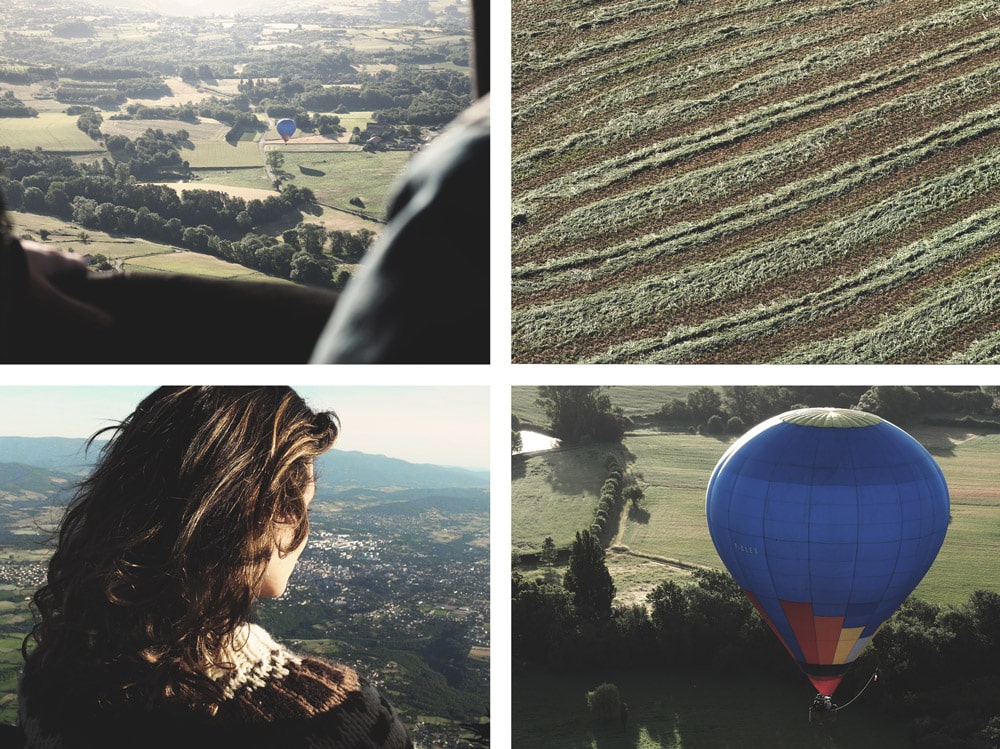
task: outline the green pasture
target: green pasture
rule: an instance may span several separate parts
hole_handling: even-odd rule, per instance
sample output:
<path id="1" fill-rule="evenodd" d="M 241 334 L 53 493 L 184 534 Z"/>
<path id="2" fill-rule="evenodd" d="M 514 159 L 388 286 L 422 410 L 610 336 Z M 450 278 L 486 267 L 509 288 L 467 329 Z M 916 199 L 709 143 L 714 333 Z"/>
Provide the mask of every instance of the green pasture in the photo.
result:
<path id="1" fill-rule="evenodd" d="M 807 721 L 808 708 L 813 691 L 804 677 L 801 682 L 704 671 L 650 671 L 607 671 L 568 675 L 540 673 L 516 674 L 512 692 L 512 745 L 522 749 L 899 749 L 909 746 L 904 725 L 867 707 L 862 700 L 838 715 L 836 722 L 821 725 Z M 625 729 L 618 720 L 604 721 L 594 718 L 587 708 L 586 693 L 603 683 L 614 683 L 630 710 Z"/>
<path id="2" fill-rule="evenodd" d="M 539 388 L 532 386 L 511 387 L 511 413 L 523 424 L 535 425 L 541 427 L 548 427 L 549 421 L 544 411 L 536 402 L 538 397 L 537 392 Z"/>
<path id="3" fill-rule="evenodd" d="M 342 114 L 336 114 L 340 119 L 340 123 L 346 130 L 348 134 L 352 132 L 355 126 L 359 127 L 361 130 L 365 130 L 368 122 L 372 122 L 372 111 L 358 111 Z"/>
<path id="4" fill-rule="evenodd" d="M 182 156 L 193 169 L 257 168 L 262 169 L 263 165 L 257 143 L 253 141 L 240 140 L 234 145 L 222 140 L 213 140 L 209 141 L 195 141 L 193 149 L 182 149 Z"/>
<path id="5" fill-rule="evenodd" d="M 75 125 L 78 118 L 69 116 L 61 112 L 40 112 L 36 118 L 0 118 L 0 143 L 13 149 L 31 149 L 40 148 L 44 151 L 65 154 L 93 153 L 100 154 L 104 151 Z"/>
<path id="6" fill-rule="evenodd" d="M 221 169 L 217 167 L 205 168 L 191 168 L 196 180 L 182 185 L 183 189 L 199 189 L 198 180 L 237 188 L 251 188 L 265 190 L 269 190 L 273 196 L 277 194 L 267 176 L 262 163 L 258 163 L 252 167 Z"/>
<path id="7" fill-rule="evenodd" d="M 409 160 L 411 153 L 403 151 L 368 153 L 359 150 L 343 151 L 302 152 L 295 150 L 285 151 L 285 160 L 283 171 L 291 176 L 291 183 L 298 187 L 309 188 L 314 192 L 319 202 L 346 210 L 361 211 L 368 216 L 383 218 L 386 211 L 388 196 L 392 185 Z M 352 197 L 360 197 L 366 206 L 363 210 L 348 203 Z"/>
<path id="8" fill-rule="evenodd" d="M 189 140 L 194 144 L 201 142 L 225 141 L 225 136 L 231 128 L 225 124 L 209 118 L 201 118 L 200 123 L 194 124 L 174 119 L 161 119 L 117 120 L 105 118 L 101 126 L 101 131 L 108 135 L 123 135 L 131 139 L 135 139 L 142 135 L 148 129 L 159 129 L 166 133 L 174 133 L 181 130 L 189 132 Z M 192 149 L 181 149 L 182 158 L 188 159 Z"/>
<path id="9" fill-rule="evenodd" d="M 730 442 L 704 436 L 651 432 L 628 435 L 625 441 L 626 448 L 636 457 L 631 469 L 642 476 L 640 484 L 646 493 L 642 505 L 649 513 L 649 522 L 624 521 L 620 542 L 636 552 L 674 559 L 699 565 L 720 566 L 720 561 L 709 538 L 704 512 L 705 493 L 710 473 Z"/>
<path id="10" fill-rule="evenodd" d="M 348 30 L 344 37 L 345 43 L 359 53 L 375 53 L 393 50 L 400 51 L 407 50 L 412 48 L 410 41 L 402 36 L 402 29 L 372 28 L 355 28 Z"/>
<path id="11" fill-rule="evenodd" d="M 172 252 L 134 258 L 125 263 L 124 268 L 128 271 L 183 273 L 193 275 L 215 278 L 250 280 L 272 280 L 279 281 L 257 271 L 211 256 L 193 252 L 176 251 Z"/>
<path id="12" fill-rule="evenodd" d="M 126 259 L 134 257 L 175 251 L 173 247 L 138 239 L 113 237 L 99 230 L 83 229 L 78 225 L 50 216 L 19 212 L 9 214 L 16 235 L 23 237 L 29 236 L 36 240 L 41 240 L 40 233 L 43 229 L 50 233 L 44 243 L 63 250 L 80 254 L 103 254 L 111 259 Z M 87 235 L 87 241 L 83 242 L 80 236 L 81 231 Z"/>
<path id="13" fill-rule="evenodd" d="M 254 270 L 205 254 L 179 250 L 172 246 L 139 239 L 127 239 L 115 238 L 96 230 L 85 230 L 89 239 L 85 245 L 79 238 L 80 227 L 53 217 L 14 212 L 11 216 L 16 235 L 29 235 L 39 240 L 39 231 L 46 228 L 50 233 L 45 243 L 62 249 L 80 254 L 103 254 L 112 260 L 122 260 L 125 271 L 181 273 L 208 277 L 289 283 L 285 280 L 273 278 Z"/>
<path id="14" fill-rule="evenodd" d="M 705 492 L 711 471 L 732 440 L 685 434 L 644 431 L 628 434 L 623 444 L 634 460 L 629 467 L 645 493 L 642 505 L 649 517 L 623 517 L 619 540 L 629 553 L 613 553 L 608 560 L 621 600 L 634 600 L 636 591 L 647 589 L 648 577 L 661 574 L 661 567 L 637 561 L 633 555 L 714 567 L 722 566 L 707 531 L 704 509 Z M 1000 590 L 1000 486 L 995 469 L 1000 462 L 1000 434 L 967 434 L 964 430 L 944 427 L 921 427 L 910 432 L 930 450 L 945 474 L 952 500 L 952 519 L 942 550 L 915 595 L 937 604 L 962 604 L 975 589 Z M 577 530 L 589 527 L 604 477 L 604 458 L 611 446 L 556 450 L 513 460 L 512 487 L 512 544 L 515 550 L 537 550 L 546 536 L 551 535 L 559 548 L 569 546 Z M 616 571 L 619 565 L 629 573 L 620 579 Z"/>
<path id="15" fill-rule="evenodd" d="M 551 536 L 558 547 L 568 547 L 575 537 L 575 533 L 590 526 L 598 503 L 600 489 L 606 477 L 606 459 L 613 446 L 597 446 L 544 452 L 525 457 L 513 457 L 512 480 L 512 540 L 515 551 L 539 551 L 546 536 Z"/>
<path id="16" fill-rule="evenodd" d="M 26 105 L 34 108 L 40 113 L 57 113 L 65 116 L 65 110 L 67 105 L 56 100 L 52 94 L 51 90 L 47 88 L 47 82 L 40 82 L 29 84 L 18 84 L 3 82 L 0 86 L 0 90 L 11 90 L 17 98 L 23 101 Z M 72 117 L 74 125 L 76 118 Z M 31 120 L 35 123 L 39 120 Z"/>

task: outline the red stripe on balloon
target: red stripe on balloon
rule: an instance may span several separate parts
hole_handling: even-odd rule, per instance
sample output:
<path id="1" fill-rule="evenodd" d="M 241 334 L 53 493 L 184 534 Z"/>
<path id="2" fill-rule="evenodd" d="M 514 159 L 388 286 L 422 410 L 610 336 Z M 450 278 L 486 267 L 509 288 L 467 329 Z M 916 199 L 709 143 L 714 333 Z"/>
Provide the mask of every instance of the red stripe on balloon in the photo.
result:
<path id="1" fill-rule="evenodd" d="M 844 675 L 832 676 L 813 676 L 809 675 L 810 680 L 819 693 L 825 696 L 832 696 L 842 679 Z"/>
<path id="2" fill-rule="evenodd" d="M 754 594 L 743 588 L 743 592 L 777 637 L 782 644 L 793 658 L 798 660 L 799 656 L 792 649 L 781 634 L 780 630 L 776 627 L 765 609 Z"/>
<path id="3" fill-rule="evenodd" d="M 819 663 L 815 620 L 811 603 L 802 603 L 779 601 L 798 643 L 806 663 Z"/>

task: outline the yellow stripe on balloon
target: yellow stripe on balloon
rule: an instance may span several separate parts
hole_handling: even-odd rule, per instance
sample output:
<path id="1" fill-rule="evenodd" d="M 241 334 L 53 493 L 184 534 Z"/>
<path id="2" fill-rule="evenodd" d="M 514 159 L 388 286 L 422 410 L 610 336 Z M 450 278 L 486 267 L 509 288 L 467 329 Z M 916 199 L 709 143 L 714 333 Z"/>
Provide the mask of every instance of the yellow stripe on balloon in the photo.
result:
<path id="1" fill-rule="evenodd" d="M 849 661 L 853 649 L 865 628 L 863 627 L 856 627 L 854 628 L 845 628 L 841 630 L 840 636 L 833 662 L 835 664 L 843 664 Z"/>

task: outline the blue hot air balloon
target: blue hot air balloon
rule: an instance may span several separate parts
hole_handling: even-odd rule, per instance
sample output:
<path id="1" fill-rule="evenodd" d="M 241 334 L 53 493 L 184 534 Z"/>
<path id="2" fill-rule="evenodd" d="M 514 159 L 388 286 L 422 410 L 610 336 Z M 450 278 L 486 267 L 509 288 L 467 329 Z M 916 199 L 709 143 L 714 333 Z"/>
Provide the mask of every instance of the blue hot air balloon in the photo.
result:
<path id="1" fill-rule="evenodd" d="M 928 452 L 906 432 L 872 414 L 850 410 L 811 408 L 787 412 L 758 425 L 731 446 L 716 465 L 708 485 L 706 509 L 710 535 L 725 566 L 821 694 L 831 696 L 848 669 L 879 628 L 925 576 L 942 545 L 949 520 L 949 495 L 942 472 Z"/>
<path id="2" fill-rule="evenodd" d="M 284 142 L 287 142 L 296 129 L 296 122 L 292 119 L 286 118 L 284 119 L 280 119 L 276 124 L 276 129 L 278 133 L 282 138 Z"/>

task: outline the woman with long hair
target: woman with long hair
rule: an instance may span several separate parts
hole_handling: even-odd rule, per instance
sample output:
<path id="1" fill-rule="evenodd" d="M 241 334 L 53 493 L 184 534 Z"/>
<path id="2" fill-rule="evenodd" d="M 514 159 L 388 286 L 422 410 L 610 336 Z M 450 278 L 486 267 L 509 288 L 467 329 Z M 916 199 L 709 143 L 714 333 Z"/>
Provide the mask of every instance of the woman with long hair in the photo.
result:
<path id="1" fill-rule="evenodd" d="M 335 414 L 312 411 L 292 389 L 280 387 L 169 387 L 152 392 L 111 434 L 91 475 L 81 483 L 62 520 L 46 583 L 32 598 L 37 623 L 25 642 L 25 664 L 20 693 L 20 720 L 28 746 L 77 747 L 139 746 L 410 747 L 405 728 L 385 699 L 350 667 L 290 652 L 251 619 L 256 599 L 281 595 L 309 532 L 308 507 L 315 492 L 314 459 L 331 447 L 339 432 Z"/>

